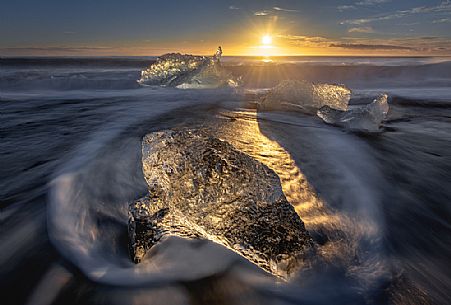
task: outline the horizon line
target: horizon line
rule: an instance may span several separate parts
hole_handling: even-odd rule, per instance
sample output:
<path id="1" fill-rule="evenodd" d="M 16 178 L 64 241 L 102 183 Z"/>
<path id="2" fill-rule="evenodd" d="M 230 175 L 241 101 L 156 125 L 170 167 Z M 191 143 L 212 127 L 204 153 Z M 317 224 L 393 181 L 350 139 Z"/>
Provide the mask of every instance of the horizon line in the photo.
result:
<path id="1" fill-rule="evenodd" d="M 123 58 L 127 58 L 135 57 L 133 58 L 146 57 L 159 57 L 171 53 L 176 54 L 188 55 L 201 56 L 213 56 L 210 54 L 192 54 L 180 52 L 172 52 L 159 55 L 0 55 L 0 59 L 27 58 Z M 271 56 L 257 55 L 226 55 L 221 57 L 226 58 L 240 57 L 257 58 L 271 58 L 294 57 L 386 57 L 407 58 L 430 57 L 451 57 L 451 55 L 439 55 L 435 54 L 425 55 L 370 55 L 356 55 L 334 54 L 321 54 L 317 55 L 299 54 L 289 55 L 275 55 Z"/>

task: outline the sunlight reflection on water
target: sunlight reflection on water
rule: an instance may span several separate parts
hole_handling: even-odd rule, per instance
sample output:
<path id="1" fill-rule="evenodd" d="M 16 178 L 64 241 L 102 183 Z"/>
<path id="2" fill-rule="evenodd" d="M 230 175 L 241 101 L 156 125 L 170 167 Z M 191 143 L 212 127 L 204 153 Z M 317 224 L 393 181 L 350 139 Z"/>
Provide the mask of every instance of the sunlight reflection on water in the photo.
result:
<path id="1" fill-rule="evenodd" d="M 282 189 L 288 201 L 292 204 L 304 223 L 306 228 L 317 241 L 318 259 L 330 263 L 341 265 L 352 266 L 355 253 L 359 251 L 361 240 L 370 237 L 379 235 L 378 228 L 373 226 L 371 222 L 357 221 L 353 217 L 339 211 L 334 211 L 318 194 L 288 151 L 277 142 L 270 139 L 260 130 L 258 113 L 254 111 L 236 111 L 232 112 L 223 112 L 220 116 L 233 119 L 230 124 L 224 124 L 216 131 L 219 137 L 229 142 L 239 150 L 243 151 L 275 171 L 280 178 Z M 326 243 L 322 239 L 327 239 Z"/>

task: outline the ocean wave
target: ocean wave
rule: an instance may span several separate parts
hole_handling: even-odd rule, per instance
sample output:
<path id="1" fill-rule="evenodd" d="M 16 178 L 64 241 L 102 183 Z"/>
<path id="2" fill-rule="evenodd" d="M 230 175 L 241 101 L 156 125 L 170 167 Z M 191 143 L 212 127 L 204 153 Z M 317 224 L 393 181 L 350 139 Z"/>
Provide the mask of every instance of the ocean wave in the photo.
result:
<path id="1" fill-rule="evenodd" d="M 292 62 L 289 58 L 268 64 L 252 58 L 246 58 L 239 62 L 224 60 L 221 65 L 221 73 L 214 72 L 202 75 L 190 83 L 179 77 L 174 85 L 188 86 L 189 88 L 203 86 L 198 82 L 205 82 L 210 88 L 212 83 L 227 83 L 229 79 L 236 80 L 241 78 L 240 84 L 247 88 L 270 88 L 287 79 L 326 83 L 343 83 L 353 89 L 390 88 L 451 88 L 451 61 L 441 61 L 435 62 L 431 59 L 414 64 L 407 60 L 396 65 L 383 59 L 370 65 L 360 61 L 354 64 L 342 64 L 343 58 L 334 58 L 327 62 L 316 59 L 310 59 L 300 62 Z M 135 80 L 140 79 L 141 71 L 156 62 L 154 58 L 112 58 L 102 59 L 92 58 L 80 59 L 58 58 L 31 59 L 0 59 L 0 90 L 27 90 L 50 89 L 60 90 L 99 89 L 133 89 L 138 88 Z M 163 69 L 166 74 L 170 74 L 168 70 Z M 147 78 L 143 83 L 150 83 Z"/>
<path id="2" fill-rule="evenodd" d="M 56 71 L 42 69 L 33 71 L 15 71 L 11 72 L 5 71 L 0 72 L 0 89 L 7 90 L 38 90 L 42 89 L 61 90 L 78 90 L 83 89 L 87 90 L 98 89 L 132 89 L 139 88 L 135 81 L 138 75 L 137 71 L 124 70 L 89 71 L 77 69 L 77 70 L 68 69 L 65 71 Z"/>
<path id="3" fill-rule="evenodd" d="M 337 83 L 345 83 L 352 88 L 381 86 L 390 87 L 414 87 L 420 85 L 423 87 L 427 86 L 448 87 L 451 85 L 451 62 L 443 62 L 445 63 L 410 66 L 380 66 L 366 65 L 352 66 L 326 65 L 278 64 L 250 66 L 232 66 L 228 67 L 234 75 L 242 75 L 244 86 L 248 87 L 257 88 L 273 87 L 282 80 L 289 79 L 301 79 L 314 82 Z"/>

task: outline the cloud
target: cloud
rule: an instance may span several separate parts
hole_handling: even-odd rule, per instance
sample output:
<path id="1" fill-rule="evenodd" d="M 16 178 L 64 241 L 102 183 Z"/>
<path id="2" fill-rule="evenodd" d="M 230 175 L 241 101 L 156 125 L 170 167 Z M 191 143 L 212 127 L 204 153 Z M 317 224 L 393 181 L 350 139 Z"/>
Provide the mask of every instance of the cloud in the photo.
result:
<path id="1" fill-rule="evenodd" d="M 416 38 L 411 41 L 398 41 L 394 40 L 384 44 L 384 40 L 367 39 L 351 38 L 353 37 L 337 39 L 330 39 L 325 37 L 315 36 L 287 35 L 279 35 L 278 38 L 285 39 L 295 45 L 303 47 L 340 48 L 344 49 L 363 50 L 415 50 L 415 44 L 419 41 L 423 41 L 423 37 Z M 358 28 L 358 31 L 373 29 Z"/>
<path id="2" fill-rule="evenodd" d="M 355 9 L 360 6 L 372 6 L 389 2 L 392 0 L 362 0 L 364 1 L 355 2 L 354 4 L 350 5 L 341 5 L 336 8 L 340 11 L 343 11 L 353 9 Z"/>
<path id="3" fill-rule="evenodd" d="M 70 52 L 75 53 L 88 51 L 111 50 L 115 49 L 111 47 L 96 47 L 80 46 L 76 47 L 64 46 L 50 46 L 48 47 L 8 47 L 0 48 L 0 50 L 5 51 L 29 52 L 28 51 L 32 52 L 36 51 L 37 52 L 50 52 L 55 53 L 66 52 Z"/>
<path id="4" fill-rule="evenodd" d="M 275 6 L 274 8 L 273 6 L 273 10 L 277 11 L 288 12 L 301 12 L 298 10 L 292 9 L 288 9 Z"/>
<path id="5" fill-rule="evenodd" d="M 329 47 L 336 48 L 354 49 L 367 50 L 415 50 L 415 48 L 406 46 L 395 45 L 379 44 L 369 44 L 347 43 L 333 43 L 335 44 L 330 44 Z"/>
<path id="6" fill-rule="evenodd" d="M 229 8 L 231 10 L 239 10 L 240 8 L 236 6 L 232 5 L 230 5 Z"/>
<path id="7" fill-rule="evenodd" d="M 278 35 L 277 37 L 281 40 L 285 40 L 286 43 L 295 46 L 306 49 L 310 48 L 319 49 L 317 48 L 326 49 L 330 48 L 334 49 L 353 50 L 357 51 L 386 52 L 392 51 L 395 52 L 415 52 L 421 54 L 425 54 L 433 52 L 438 52 L 443 53 L 444 50 L 451 50 L 451 40 L 445 37 L 428 36 L 406 37 L 385 39 L 379 38 L 341 37 L 343 38 L 330 38 L 318 36 L 290 35 Z"/>
<path id="8" fill-rule="evenodd" d="M 266 16 L 271 15 L 272 12 L 267 10 L 262 10 L 264 11 L 258 11 L 254 12 L 254 15 L 257 16 Z"/>
<path id="9" fill-rule="evenodd" d="M 374 5 L 386 3 L 392 1 L 390 0 L 364 0 L 356 3 L 354 4 L 361 6 L 372 6 Z"/>
<path id="10" fill-rule="evenodd" d="M 351 33 L 375 33 L 374 29 L 372 27 L 368 26 L 366 27 L 355 27 L 348 29 L 348 32 Z"/>
<path id="11" fill-rule="evenodd" d="M 399 10 L 391 13 L 383 14 L 366 18 L 354 19 L 345 20 L 339 23 L 341 24 L 360 25 L 374 22 L 379 21 L 389 20 L 401 18 L 408 16 L 420 14 L 441 13 L 447 14 L 451 14 L 451 1 L 445 1 L 440 4 L 435 6 L 425 6 L 417 7 L 406 10 Z"/>
<path id="12" fill-rule="evenodd" d="M 286 40 L 289 44 L 301 47 L 311 47 L 315 48 L 320 47 L 327 48 L 330 44 L 336 42 L 334 41 L 324 37 L 319 36 L 315 36 L 293 35 L 278 35 L 277 37 L 282 40 Z"/>
<path id="13" fill-rule="evenodd" d="M 279 12 L 297 13 L 300 12 L 299 10 L 283 8 L 275 6 L 270 9 L 266 10 L 262 10 L 254 12 L 254 15 L 257 16 L 266 16 L 275 14 Z"/>
<path id="14" fill-rule="evenodd" d="M 303 42 L 311 42 L 318 43 L 330 41 L 327 38 L 319 36 L 315 36 L 295 35 L 277 35 L 278 38 L 284 39 L 292 41 Z"/>
<path id="15" fill-rule="evenodd" d="M 340 5 L 342 6 L 338 6 L 337 8 L 339 11 L 343 11 L 357 8 L 353 5 Z"/>
<path id="16" fill-rule="evenodd" d="M 32 46 L 0 47 L 0 56 L 74 56 L 97 55 L 101 56 L 126 55 L 152 55 L 150 54 L 158 55 L 164 53 L 173 52 L 177 50 L 176 48 L 168 47 L 154 47 L 142 44 L 144 45 L 138 45 L 123 47 L 125 46 L 67 46 L 63 45 L 57 46 Z"/>

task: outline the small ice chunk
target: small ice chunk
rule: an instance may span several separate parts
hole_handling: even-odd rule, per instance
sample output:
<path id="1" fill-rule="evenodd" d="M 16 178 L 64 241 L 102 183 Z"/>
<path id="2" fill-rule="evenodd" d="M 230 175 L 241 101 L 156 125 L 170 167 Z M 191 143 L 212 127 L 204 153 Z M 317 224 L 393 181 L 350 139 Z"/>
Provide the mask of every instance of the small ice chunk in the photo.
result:
<path id="1" fill-rule="evenodd" d="M 279 110 L 298 111 L 315 114 L 318 109 L 326 105 L 332 108 L 342 110 L 347 110 L 351 94 L 351 90 L 342 85 L 326 84 L 314 84 L 310 82 L 297 80 L 285 80 L 271 90 L 260 99 L 259 109 L 264 111 Z"/>
<path id="2" fill-rule="evenodd" d="M 347 111 L 342 111 L 334 109 L 328 106 L 325 106 L 318 110 L 317 114 L 326 123 L 346 128 L 354 131 L 375 132 L 379 131 L 381 123 L 385 119 L 389 109 L 389 106 L 387 102 L 388 98 L 387 94 L 381 94 L 370 104 L 354 108 Z"/>

